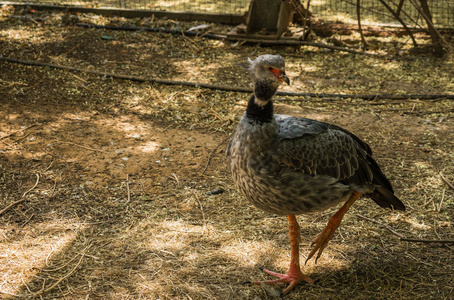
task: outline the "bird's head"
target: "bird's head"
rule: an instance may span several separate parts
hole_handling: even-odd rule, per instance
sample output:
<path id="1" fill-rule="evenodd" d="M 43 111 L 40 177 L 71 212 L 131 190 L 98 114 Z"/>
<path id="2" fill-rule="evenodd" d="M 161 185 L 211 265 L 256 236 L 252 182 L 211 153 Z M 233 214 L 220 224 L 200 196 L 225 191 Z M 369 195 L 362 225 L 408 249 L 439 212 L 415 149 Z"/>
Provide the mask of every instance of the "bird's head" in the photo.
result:
<path id="1" fill-rule="evenodd" d="M 283 81 L 289 85 L 290 81 L 285 72 L 285 63 L 283 58 L 279 55 L 264 54 L 258 57 L 254 60 L 248 59 L 247 63 L 240 65 L 243 67 L 249 72 L 254 82 L 266 82 L 270 83 L 277 88 Z"/>

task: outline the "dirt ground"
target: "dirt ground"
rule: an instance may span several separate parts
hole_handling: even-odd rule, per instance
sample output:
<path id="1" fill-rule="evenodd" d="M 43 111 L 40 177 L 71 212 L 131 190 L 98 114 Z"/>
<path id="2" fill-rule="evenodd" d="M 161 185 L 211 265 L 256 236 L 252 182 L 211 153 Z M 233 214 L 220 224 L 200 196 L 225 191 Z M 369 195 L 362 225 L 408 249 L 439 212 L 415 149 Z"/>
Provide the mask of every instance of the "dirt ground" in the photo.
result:
<path id="1" fill-rule="evenodd" d="M 91 74 L 0 61 L 0 267 L 0 298 L 88 299 L 271 299 L 279 295 L 281 287 L 242 285 L 245 281 L 271 279 L 259 270 L 261 266 L 281 272 L 287 271 L 290 256 L 286 218 L 262 212 L 248 204 L 235 189 L 225 165 L 224 150 L 228 139 L 245 108 L 249 94 L 190 87 L 135 82 Z M 366 198 L 355 203 L 316 265 L 311 260 L 302 271 L 318 282 L 314 285 L 300 284 L 286 299 L 454 299 L 454 191 L 447 183 L 454 183 L 454 100 L 439 98 L 428 100 L 373 100 L 326 98 L 285 98 L 277 96 L 275 112 L 307 117 L 336 124 L 348 129 L 370 144 L 379 163 L 408 209 L 404 212 L 385 211 Z M 0 56 L 9 58 L 50 63 L 124 75 L 249 87 L 249 79 L 235 63 L 267 53 L 279 53 L 285 57 L 292 85 L 281 90 L 319 93 L 358 94 L 453 94 L 453 58 L 437 59 L 422 55 L 412 57 L 406 37 L 373 40 L 384 57 L 354 55 L 308 47 L 294 48 L 286 47 L 266 48 L 176 35 L 80 28 L 67 21 L 101 24 L 120 24 L 135 22 L 140 25 L 187 29 L 195 24 L 164 20 L 136 20 L 110 19 L 92 15 L 67 16 L 59 13 L 25 14 L 10 12 L 0 17 Z M 301 259 L 309 253 L 310 242 L 321 232 L 333 209 L 322 213 L 297 216 L 302 228 Z M 213 24 L 211 30 L 225 33 L 231 28 Z M 19 200 L 24 201 L 2 212 L 8 205 Z M 427 37 L 420 35 L 417 39 L 427 43 Z M 449 240 L 444 245 L 434 240 Z M 221 188 L 223 193 L 210 193 Z"/>

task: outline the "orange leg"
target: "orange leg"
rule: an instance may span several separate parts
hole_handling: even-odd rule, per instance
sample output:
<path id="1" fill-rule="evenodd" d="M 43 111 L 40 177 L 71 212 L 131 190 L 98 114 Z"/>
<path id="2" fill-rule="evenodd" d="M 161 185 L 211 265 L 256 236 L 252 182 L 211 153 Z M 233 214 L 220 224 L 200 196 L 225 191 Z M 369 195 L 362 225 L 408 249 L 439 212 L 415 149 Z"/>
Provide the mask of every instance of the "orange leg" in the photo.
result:
<path id="1" fill-rule="evenodd" d="M 354 192 L 341 208 L 331 217 L 328 223 L 320 235 L 316 238 L 312 244 L 313 246 L 315 243 L 315 246 L 310 253 L 306 259 L 305 263 L 314 256 L 314 254 L 318 251 L 315 261 L 316 262 L 321 255 L 328 242 L 332 237 L 335 231 L 339 226 L 345 214 L 350 207 L 362 194 Z"/>
<path id="2" fill-rule="evenodd" d="M 262 270 L 266 273 L 279 278 L 280 279 L 275 280 L 259 281 L 252 282 L 252 284 L 280 284 L 289 283 L 288 287 L 283 290 L 282 294 L 285 295 L 289 293 L 297 284 L 303 280 L 309 283 L 309 284 L 313 284 L 313 280 L 312 280 L 301 272 L 299 258 L 299 250 L 300 232 L 300 228 L 294 215 L 288 215 L 289 225 L 289 237 L 291 245 L 291 260 L 289 269 L 288 274 L 282 274 L 270 271 L 271 270 L 264 269 Z"/>

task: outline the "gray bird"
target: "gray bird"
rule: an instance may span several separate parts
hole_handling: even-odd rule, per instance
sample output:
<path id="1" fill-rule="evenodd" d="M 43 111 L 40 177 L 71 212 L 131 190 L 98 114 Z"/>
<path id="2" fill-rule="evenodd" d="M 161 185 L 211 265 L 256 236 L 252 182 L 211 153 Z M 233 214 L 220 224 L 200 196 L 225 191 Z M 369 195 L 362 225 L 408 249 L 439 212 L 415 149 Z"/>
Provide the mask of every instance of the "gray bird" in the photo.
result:
<path id="1" fill-rule="evenodd" d="M 285 61 L 280 55 L 263 55 L 242 65 L 250 74 L 254 84 L 254 92 L 226 150 L 227 160 L 234 182 L 243 195 L 258 208 L 274 214 L 287 215 L 289 223 L 289 235 L 291 246 L 291 260 L 288 274 L 280 274 L 265 269 L 263 271 L 280 279 L 274 280 L 251 282 L 255 284 L 265 283 L 270 284 L 289 283 L 288 287 L 282 291 L 286 295 L 302 280 L 312 284 L 314 282 L 300 271 L 299 256 L 300 228 L 294 215 L 322 211 L 341 203 L 345 203 L 330 219 L 326 227 L 313 243 L 314 247 L 308 256 L 306 263 L 317 252 L 316 261 L 320 256 L 334 232 L 340 224 L 345 213 L 354 202 L 363 194 L 369 197 L 381 207 L 399 210 L 405 210 L 403 203 L 395 196 L 391 184 L 372 157 L 372 152 L 369 146 L 352 133 L 340 127 L 310 119 L 274 114 L 273 109 L 272 97 L 282 82 L 290 83 L 285 71 Z"/>

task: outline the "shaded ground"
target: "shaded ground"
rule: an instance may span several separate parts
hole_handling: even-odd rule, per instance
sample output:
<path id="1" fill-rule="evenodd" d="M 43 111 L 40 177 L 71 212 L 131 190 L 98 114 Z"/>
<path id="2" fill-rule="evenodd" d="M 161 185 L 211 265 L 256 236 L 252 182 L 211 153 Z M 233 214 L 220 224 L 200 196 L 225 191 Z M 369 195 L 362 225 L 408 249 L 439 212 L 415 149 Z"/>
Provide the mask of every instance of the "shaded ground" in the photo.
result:
<path id="1" fill-rule="evenodd" d="M 280 271 L 287 270 L 289 259 L 286 219 L 259 211 L 247 203 L 235 190 L 225 166 L 223 152 L 228 137 L 245 107 L 247 94 L 116 80 L 89 74 L 0 62 L 0 210 L 23 197 L 25 201 L 0 215 L 0 295 L 8 300 L 18 297 L 84 299 L 268 299 L 280 294 L 280 288 L 240 285 L 244 281 L 268 278 L 256 267 L 263 266 Z M 454 296 L 453 272 L 454 258 L 453 246 L 402 241 L 385 228 L 358 216 L 366 217 L 387 225 L 405 237 L 420 239 L 453 239 L 454 192 L 442 178 L 454 183 L 454 130 L 452 101 L 444 99 L 395 101 L 277 98 L 276 111 L 335 123 L 352 131 L 371 145 L 377 159 L 393 183 L 397 194 L 409 208 L 405 213 L 384 211 L 367 199 L 357 202 L 317 264 L 310 262 L 303 270 L 319 284 L 298 286 L 287 299 L 418 299 L 425 298 L 448 299 Z M 35 22 L 23 18 L 3 17 L 0 24 L 0 54 L 6 57 L 59 64 L 112 73 L 169 79 L 248 86 L 248 78 L 234 65 L 246 58 L 271 52 L 284 54 L 292 84 L 283 90 L 332 93 L 451 94 L 454 87 L 452 59 L 436 60 L 429 57 L 415 57 L 410 60 L 392 56 L 400 50 L 407 57 L 406 48 L 390 49 L 402 41 L 383 40 L 380 46 L 390 53 L 386 59 L 329 52 L 313 48 L 263 48 L 161 34 L 118 32 L 62 26 L 57 13 Z M 301 253 L 307 254 L 312 239 L 322 230 L 333 210 L 322 213 L 297 217 L 302 227 Z M 223 194 L 205 195 L 216 188 L 226 189 Z M 155 21 L 167 26 L 176 26 L 170 21 Z M 93 21 L 94 16 L 77 16 Z M 177 23 L 183 28 L 194 24 Z M 116 39 L 103 40 L 106 35 Z"/>

